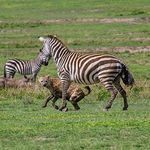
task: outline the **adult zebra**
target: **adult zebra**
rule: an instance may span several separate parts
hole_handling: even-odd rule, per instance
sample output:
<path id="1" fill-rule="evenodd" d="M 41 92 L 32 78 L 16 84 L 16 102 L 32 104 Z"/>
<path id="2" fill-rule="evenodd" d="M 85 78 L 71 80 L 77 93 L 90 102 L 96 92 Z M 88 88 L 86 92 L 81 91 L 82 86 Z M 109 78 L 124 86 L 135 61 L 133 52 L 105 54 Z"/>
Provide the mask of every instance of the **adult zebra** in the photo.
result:
<path id="1" fill-rule="evenodd" d="M 47 66 L 49 61 L 49 57 L 46 57 L 41 51 L 36 58 L 32 60 L 28 60 L 12 59 L 8 60 L 5 64 L 4 69 L 4 77 L 7 78 L 13 78 L 16 72 L 20 73 L 20 74 L 24 75 L 25 79 L 27 74 L 28 75 L 32 74 L 31 81 L 35 82 L 36 78 L 37 75 L 41 68 L 41 65 L 43 65 Z"/>
<path id="2" fill-rule="evenodd" d="M 133 86 L 134 82 L 133 76 L 132 75 L 128 70 L 124 63 L 122 62 L 118 59 L 113 56 L 108 55 L 88 54 L 83 54 L 69 51 L 67 47 L 56 37 L 52 35 L 50 35 L 46 37 L 40 37 L 39 40 L 43 42 L 43 48 L 41 49 L 44 54 L 48 57 L 53 57 L 58 69 L 58 74 L 61 80 L 62 84 L 62 105 L 59 110 L 63 110 L 66 106 L 67 105 L 66 100 L 66 93 L 71 81 L 84 84 L 92 84 L 100 82 L 104 85 L 107 90 L 111 93 L 111 97 L 107 104 L 105 108 L 107 110 L 111 107 L 114 100 L 118 92 L 123 96 L 124 102 L 123 110 L 127 110 L 128 106 L 127 98 L 125 90 L 122 87 L 120 83 L 120 78 L 122 79 L 125 85 L 130 86 L 128 85 Z"/>

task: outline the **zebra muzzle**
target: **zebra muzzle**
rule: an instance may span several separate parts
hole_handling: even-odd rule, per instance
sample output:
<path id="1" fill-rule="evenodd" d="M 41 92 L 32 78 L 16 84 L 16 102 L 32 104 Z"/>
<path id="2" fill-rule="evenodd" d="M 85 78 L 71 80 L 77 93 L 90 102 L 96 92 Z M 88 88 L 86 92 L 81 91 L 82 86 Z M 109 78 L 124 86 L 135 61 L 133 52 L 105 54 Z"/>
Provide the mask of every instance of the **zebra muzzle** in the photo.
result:
<path id="1" fill-rule="evenodd" d="M 44 62 L 43 65 L 46 66 L 48 65 L 48 62 Z"/>

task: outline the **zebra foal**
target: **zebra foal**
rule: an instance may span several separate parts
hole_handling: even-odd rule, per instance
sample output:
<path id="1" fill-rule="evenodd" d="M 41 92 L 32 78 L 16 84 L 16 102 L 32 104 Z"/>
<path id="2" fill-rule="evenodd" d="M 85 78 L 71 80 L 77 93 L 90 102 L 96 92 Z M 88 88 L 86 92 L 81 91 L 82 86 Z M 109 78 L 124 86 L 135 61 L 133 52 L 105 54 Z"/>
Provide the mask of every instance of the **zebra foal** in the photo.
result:
<path id="1" fill-rule="evenodd" d="M 124 102 L 123 110 L 127 110 L 128 106 L 127 98 L 125 90 L 122 87 L 120 83 L 120 79 L 122 79 L 123 83 L 128 86 L 133 86 L 134 82 L 134 79 L 132 75 L 129 71 L 124 63 L 118 59 L 113 56 L 108 55 L 88 54 L 83 54 L 75 52 L 71 52 L 58 38 L 52 35 L 50 35 L 46 37 L 40 37 L 39 40 L 43 42 L 42 52 L 44 53 L 46 57 L 53 57 L 54 61 L 56 64 L 58 71 L 59 78 L 61 79 L 62 85 L 62 105 L 59 110 L 63 110 L 66 106 L 67 105 L 66 100 L 67 91 L 69 87 L 70 83 L 70 81 L 72 81 L 83 84 L 94 84 L 100 82 L 101 82 L 110 93 L 111 97 L 106 106 L 105 105 L 105 110 L 107 110 L 111 107 L 114 100 L 118 92 L 122 95 Z"/>
<path id="2" fill-rule="evenodd" d="M 49 57 L 47 57 L 41 52 L 40 51 L 38 55 L 35 59 L 31 60 L 27 60 L 15 59 L 11 59 L 6 62 L 4 66 L 4 77 L 7 78 L 13 78 L 16 72 L 17 72 L 22 75 L 24 75 L 25 78 L 27 74 L 28 75 L 32 74 L 31 81 L 35 82 L 36 81 L 36 77 L 41 68 L 42 64 L 43 65 L 47 66 L 49 61 Z"/>

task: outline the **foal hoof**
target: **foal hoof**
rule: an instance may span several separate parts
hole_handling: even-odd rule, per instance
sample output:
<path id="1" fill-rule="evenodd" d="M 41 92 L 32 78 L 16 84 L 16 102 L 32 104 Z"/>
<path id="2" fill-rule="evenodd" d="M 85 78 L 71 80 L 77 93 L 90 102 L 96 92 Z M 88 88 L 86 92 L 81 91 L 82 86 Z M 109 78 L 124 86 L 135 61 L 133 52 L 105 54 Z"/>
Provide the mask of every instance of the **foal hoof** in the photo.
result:
<path id="1" fill-rule="evenodd" d="M 44 108 L 48 106 L 44 105 L 41 107 Z"/>
<path id="2" fill-rule="evenodd" d="M 59 108 L 59 111 L 63 111 L 64 112 L 68 111 L 68 108 L 66 107 L 63 107 Z"/>
<path id="3" fill-rule="evenodd" d="M 112 107 L 109 105 L 107 106 L 103 109 L 103 111 L 107 111 Z"/>
<path id="4" fill-rule="evenodd" d="M 55 105 L 54 107 L 57 111 L 59 108 L 59 107 Z"/>
<path id="5" fill-rule="evenodd" d="M 76 111 L 80 110 L 80 108 L 75 108 L 74 111 Z"/>

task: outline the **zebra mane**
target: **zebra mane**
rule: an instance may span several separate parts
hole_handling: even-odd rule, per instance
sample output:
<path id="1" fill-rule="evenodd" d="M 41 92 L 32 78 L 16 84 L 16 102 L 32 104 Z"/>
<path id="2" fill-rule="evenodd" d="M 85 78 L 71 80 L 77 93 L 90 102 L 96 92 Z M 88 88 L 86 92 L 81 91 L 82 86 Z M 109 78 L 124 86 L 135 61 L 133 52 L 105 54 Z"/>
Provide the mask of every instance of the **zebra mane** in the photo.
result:
<path id="1" fill-rule="evenodd" d="M 55 35 L 48 35 L 47 37 L 51 39 L 54 39 L 61 43 L 63 47 L 64 47 L 69 51 L 68 47 L 63 43 L 65 42 L 63 42 Z"/>
<path id="2" fill-rule="evenodd" d="M 49 35 L 46 37 L 51 38 L 55 38 L 57 36 L 55 35 Z"/>

